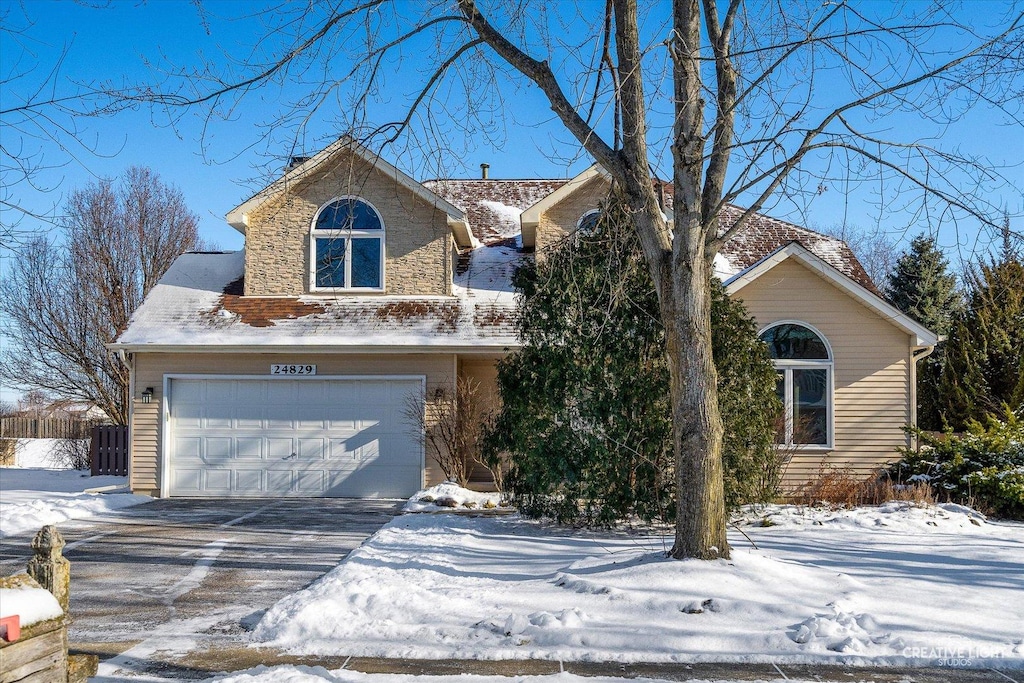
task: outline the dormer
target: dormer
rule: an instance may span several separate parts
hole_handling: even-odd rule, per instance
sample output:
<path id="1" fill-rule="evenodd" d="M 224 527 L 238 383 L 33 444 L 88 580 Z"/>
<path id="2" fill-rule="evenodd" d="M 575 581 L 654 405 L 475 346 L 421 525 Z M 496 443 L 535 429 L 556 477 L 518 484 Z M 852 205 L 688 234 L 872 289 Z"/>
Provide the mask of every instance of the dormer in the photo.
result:
<path id="1" fill-rule="evenodd" d="M 523 248 L 541 250 L 579 229 L 581 225 L 586 228 L 608 194 L 611 184 L 610 176 L 604 169 L 595 164 L 585 170 L 523 212 L 521 217 Z"/>

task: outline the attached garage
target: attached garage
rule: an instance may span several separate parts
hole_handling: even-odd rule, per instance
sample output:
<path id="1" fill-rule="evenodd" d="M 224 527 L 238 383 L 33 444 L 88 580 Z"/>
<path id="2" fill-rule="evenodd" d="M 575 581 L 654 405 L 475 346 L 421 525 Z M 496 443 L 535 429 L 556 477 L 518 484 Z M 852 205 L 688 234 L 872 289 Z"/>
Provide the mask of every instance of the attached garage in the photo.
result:
<path id="1" fill-rule="evenodd" d="M 424 485 L 424 453 L 422 437 L 402 415 L 411 398 L 422 401 L 426 379 L 421 376 L 379 377 L 250 377 L 170 376 L 165 379 L 165 451 L 163 479 L 167 483 L 162 495 L 182 497 L 218 497 L 309 496 L 379 498 L 408 497 Z"/>

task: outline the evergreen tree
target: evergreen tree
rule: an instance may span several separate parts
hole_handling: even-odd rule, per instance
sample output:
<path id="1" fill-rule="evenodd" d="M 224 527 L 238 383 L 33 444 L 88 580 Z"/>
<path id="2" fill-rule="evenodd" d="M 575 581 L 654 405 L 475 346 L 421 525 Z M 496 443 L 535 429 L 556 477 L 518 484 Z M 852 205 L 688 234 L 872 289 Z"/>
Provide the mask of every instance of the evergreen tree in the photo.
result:
<path id="1" fill-rule="evenodd" d="M 957 287 L 956 277 L 949 270 L 948 260 L 938 247 L 935 238 L 922 234 L 913 239 L 909 249 L 900 256 L 894 270 L 889 276 L 886 289 L 890 300 L 902 311 L 941 336 L 949 336 L 955 317 L 962 307 L 962 297 Z M 944 345 L 940 344 L 930 356 L 920 361 L 917 368 L 917 417 L 919 428 L 930 430 L 941 430 L 939 387 L 945 355 Z"/>
<path id="2" fill-rule="evenodd" d="M 942 416 L 954 429 L 961 430 L 971 418 L 982 423 L 988 415 L 1002 414 L 1005 405 L 1016 411 L 1024 404 L 1024 265 L 1016 250 L 1004 244 L 1000 260 L 977 266 L 968 274 L 969 292 L 966 310 L 956 320 L 947 343 L 946 362 L 940 387 Z"/>
<path id="3" fill-rule="evenodd" d="M 506 488 L 525 514 L 552 516 L 559 520 L 604 525 L 632 516 L 647 520 L 671 520 L 674 515 L 674 480 L 669 378 L 657 297 L 637 239 L 620 206 L 613 201 L 593 230 L 546 253 L 540 263 L 525 265 L 516 276 L 516 287 L 523 297 L 517 317 L 523 347 L 499 363 L 498 381 L 503 405 L 489 439 L 490 452 L 510 454 Z M 769 499 L 776 493 L 779 477 L 773 427 L 780 408 L 775 393 L 775 374 L 765 348 L 756 335 L 756 327 L 740 302 L 730 301 L 720 285 L 716 285 L 713 308 L 715 360 L 719 373 L 720 406 L 726 426 L 725 447 L 726 493 L 728 505 Z"/>

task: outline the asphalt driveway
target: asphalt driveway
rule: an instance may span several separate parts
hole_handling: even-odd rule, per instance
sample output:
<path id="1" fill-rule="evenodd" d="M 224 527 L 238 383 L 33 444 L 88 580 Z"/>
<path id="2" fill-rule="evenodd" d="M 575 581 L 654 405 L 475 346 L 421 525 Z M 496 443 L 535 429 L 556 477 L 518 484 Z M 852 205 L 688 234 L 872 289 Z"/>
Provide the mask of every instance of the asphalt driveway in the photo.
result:
<path id="1" fill-rule="evenodd" d="M 106 517 L 64 523 L 59 527 L 68 544 L 64 554 L 72 564 L 70 645 L 73 650 L 100 654 L 103 680 L 129 680 L 139 674 L 187 678 L 208 676 L 210 669 L 200 664 L 206 652 L 246 648 L 246 635 L 267 608 L 286 595 L 304 587 L 329 570 L 398 512 L 399 502 L 337 499 L 269 500 L 174 500 L 159 500 Z M 27 537 L 14 537 L 0 542 L 0 575 L 22 571 L 30 554 Z"/>

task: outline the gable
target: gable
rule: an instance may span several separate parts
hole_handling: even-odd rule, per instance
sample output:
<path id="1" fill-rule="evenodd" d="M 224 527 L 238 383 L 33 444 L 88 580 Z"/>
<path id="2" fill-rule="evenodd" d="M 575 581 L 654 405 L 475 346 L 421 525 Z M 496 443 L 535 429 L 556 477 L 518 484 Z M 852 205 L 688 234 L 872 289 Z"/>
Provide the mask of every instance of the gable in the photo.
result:
<path id="1" fill-rule="evenodd" d="M 728 294 L 746 300 L 754 292 L 759 292 L 767 286 L 767 292 L 763 297 L 775 300 L 774 306 L 787 306 L 795 297 L 776 286 L 790 273 L 789 280 L 794 281 L 793 273 L 801 273 L 804 278 L 811 274 L 817 279 L 800 285 L 806 290 L 799 299 L 809 301 L 810 311 L 820 304 L 822 316 L 837 316 L 837 299 L 843 309 L 852 302 L 868 314 L 861 312 L 855 317 L 879 321 L 896 328 L 910 337 L 915 346 L 932 346 L 938 342 L 938 336 L 887 302 L 875 293 L 839 271 L 828 262 L 797 242 L 791 242 L 769 254 L 750 267 L 735 275 L 724 283 Z M 823 281 L 831 286 L 823 290 L 818 282 Z"/>
<path id="2" fill-rule="evenodd" d="M 250 296 L 296 296 L 312 293 L 313 245 L 311 230 L 315 218 L 321 207 L 340 197 L 357 197 L 368 204 L 380 215 L 383 225 L 383 292 L 404 295 L 444 295 L 450 293 L 450 235 L 449 214 L 407 185 L 395 181 L 386 168 L 342 150 L 292 182 L 287 190 L 253 205 L 246 215 L 246 264 L 245 295 Z"/>

